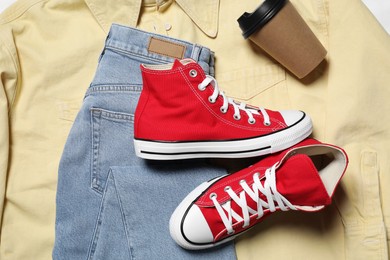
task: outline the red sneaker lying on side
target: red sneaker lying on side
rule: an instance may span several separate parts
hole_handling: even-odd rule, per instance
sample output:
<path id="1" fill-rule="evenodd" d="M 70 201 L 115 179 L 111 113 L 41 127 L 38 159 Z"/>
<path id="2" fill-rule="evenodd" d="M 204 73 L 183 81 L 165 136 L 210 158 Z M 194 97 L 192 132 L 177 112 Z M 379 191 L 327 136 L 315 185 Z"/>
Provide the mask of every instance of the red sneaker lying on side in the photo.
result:
<path id="1" fill-rule="evenodd" d="M 257 163 L 243 170 L 208 181 L 195 188 L 181 203 L 174 212 L 170 220 L 170 232 L 173 239 L 181 246 L 187 249 L 203 249 L 212 247 L 231 240 L 261 221 L 275 211 L 299 210 L 304 211 L 317 211 L 331 203 L 331 199 L 336 187 L 344 173 L 348 163 L 348 158 L 343 149 L 332 145 L 321 143 L 313 139 L 307 139 L 293 147 L 282 152 L 269 156 Z"/>

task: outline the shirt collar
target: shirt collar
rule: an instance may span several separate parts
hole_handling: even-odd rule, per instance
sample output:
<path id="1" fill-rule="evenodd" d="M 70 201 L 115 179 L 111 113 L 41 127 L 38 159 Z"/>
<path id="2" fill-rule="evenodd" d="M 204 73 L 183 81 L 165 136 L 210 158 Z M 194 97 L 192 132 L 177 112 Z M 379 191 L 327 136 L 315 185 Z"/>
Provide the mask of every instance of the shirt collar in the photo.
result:
<path id="1" fill-rule="evenodd" d="M 104 31 L 108 32 L 112 23 L 117 23 L 127 25 L 132 27 L 136 27 L 140 13 L 142 2 L 142 0 L 116 0 L 114 6 L 112 1 L 102 0 L 85 0 L 87 5 L 97 20 Z M 176 2 L 198 27 L 207 35 L 212 38 L 216 37 L 218 30 L 219 6 L 220 0 L 175 0 Z M 116 7 L 120 6 L 120 8 Z"/>

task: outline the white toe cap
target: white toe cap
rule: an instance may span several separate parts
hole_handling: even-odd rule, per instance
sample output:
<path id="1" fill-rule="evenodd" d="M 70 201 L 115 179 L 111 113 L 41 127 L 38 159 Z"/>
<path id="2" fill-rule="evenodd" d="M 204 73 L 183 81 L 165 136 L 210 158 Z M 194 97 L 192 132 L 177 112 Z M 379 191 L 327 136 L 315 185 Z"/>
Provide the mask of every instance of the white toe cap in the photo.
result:
<path id="1" fill-rule="evenodd" d="M 182 230 L 186 239 L 193 243 L 201 243 L 199 244 L 208 243 L 212 243 L 214 239 L 211 231 L 207 222 L 198 206 L 193 205 L 187 213 L 183 222 Z"/>
<path id="2" fill-rule="evenodd" d="M 301 112 L 303 111 L 293 110 L 282 110 L 280 112 L 284 120 L 288 127 L 289 126 L 293 125 L 305 117 L 305 113 Z"/>

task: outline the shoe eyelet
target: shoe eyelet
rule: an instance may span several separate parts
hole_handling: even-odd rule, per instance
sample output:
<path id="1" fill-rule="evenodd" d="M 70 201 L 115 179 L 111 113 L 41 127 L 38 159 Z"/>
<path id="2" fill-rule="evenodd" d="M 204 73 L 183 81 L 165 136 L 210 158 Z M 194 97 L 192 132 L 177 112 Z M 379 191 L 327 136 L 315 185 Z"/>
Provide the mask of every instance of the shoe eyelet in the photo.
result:
<path id="1" fill-rule="evenodd" d="M 211 103 L 215 103 L 216 101 L 216 99 L 212 99 L 211 95 L 208 99 L 209 102 Z"/>
<path id="2" fill-rule="evenodd" d="M 194 78 L 195 77 L 197 76 L 197 71 L 195 69 L 191 69 L 189 72 L 189 75 Z"/>
<path id="3" fill-rule="evenodd" d="M 271 124 L 271 122 L 264 122 L 265 127 L 266 126 L 270 126 Z"/>
<path id="4" fill-rule="evenodd" d="M 227 111 L 227 109 L 225 109 L 222 107 L 220 107 L 220 110 L 224 115 Z"/>
<path id="5" fill-rule="evenodd" d="M 210 199 L 212 200 L 214 197 L 216 199 L 217 198 L 217 194 L 215 193 L 211 193 L 209 196 Z"/>
<path id="6" fill-rule="evenodd" d="M 228 192 L 226 191 L 233 189 L 229 186 L 226 186 L 224 189 L 225 192 Z"/>
<path id="7" fill-rule="evenodd" d="M 255 124 L 256 122 L 256 120 L 254 119 L 248 119 L 248 123 L 251 124 Z"/>
<path id="8" fill-rule="evenodd" d="M 239 115 L 234 114 L 233 117 L 235 120 L 240 120 L 241 118 L 241 116 Z"/>

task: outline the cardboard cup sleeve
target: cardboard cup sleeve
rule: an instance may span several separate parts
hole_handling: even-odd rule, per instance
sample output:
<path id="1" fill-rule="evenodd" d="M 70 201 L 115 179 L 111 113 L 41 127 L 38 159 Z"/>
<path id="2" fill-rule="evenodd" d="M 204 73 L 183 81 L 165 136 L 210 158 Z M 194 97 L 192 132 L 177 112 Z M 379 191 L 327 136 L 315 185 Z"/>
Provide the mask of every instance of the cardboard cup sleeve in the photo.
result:
<path id="1" fill-rule="evenodd" d="M 266 0 L 252 13 L 245 13 L 237 20 L 242 30 L 244 38 L 248 38 L 261 48 L 277 61 L 299 78 L 303 78 L 318 66 L 325 57 L 327 53 L 326 49 L 322 45 L 291 3 L 287 0 Z"/>

